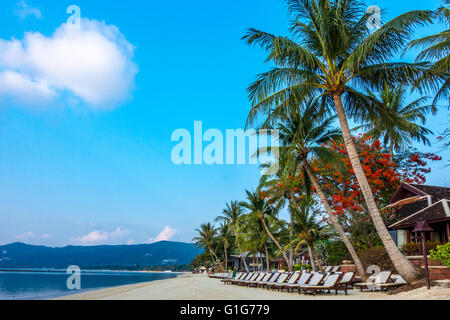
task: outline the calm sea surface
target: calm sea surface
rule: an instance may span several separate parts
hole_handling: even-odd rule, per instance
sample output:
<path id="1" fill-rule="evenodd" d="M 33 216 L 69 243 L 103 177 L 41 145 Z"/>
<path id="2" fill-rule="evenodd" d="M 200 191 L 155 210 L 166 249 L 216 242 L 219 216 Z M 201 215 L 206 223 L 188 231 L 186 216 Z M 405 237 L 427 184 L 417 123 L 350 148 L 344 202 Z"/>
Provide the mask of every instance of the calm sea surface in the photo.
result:
<path id="1" fill-rule="evenodd" d="M 152 281 L 177 277 L 177 273 L 126 272 L 120 271 L 101 271 L 81 270 L 81 290 L 69 290 L 67 287 L 67 280 L 70 275 L 63 270 L 29 270 L 25 271 L 18 269 L 10 271 L 0 271 L 0 300 L 11 299 L 47 299 L 86 291 L 96 289 Z"/>

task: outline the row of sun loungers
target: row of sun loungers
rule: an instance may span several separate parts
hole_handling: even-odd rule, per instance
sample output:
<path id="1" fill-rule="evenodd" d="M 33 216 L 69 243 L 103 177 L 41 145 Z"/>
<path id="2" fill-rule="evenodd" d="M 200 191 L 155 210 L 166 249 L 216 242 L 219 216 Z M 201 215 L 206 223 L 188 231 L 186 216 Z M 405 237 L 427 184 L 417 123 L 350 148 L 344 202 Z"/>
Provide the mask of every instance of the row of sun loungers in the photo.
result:
<path id="1" fill-rule="evenodd" d="M 311 293 L 314 295 L 319 292 L 328 292 L 335 291 L 336 295 L 341 290 L 347 295 L 348 290 L 356 287 L 362 289 L 381 290 L 385 290 L 398 287 L 407 283 L 399 276 L 394 276 L 389 272 L 382 272 L 375 276 L 370 276 L 367 283 L 355 283 L 355 273 L 351 272 L 341 273 L 342 272 L 332 273 L 333 272 L 323 273 L 317 272 L 313 273 L 297 271 L 298 272 L 286 272 L 282 273 L 278 272 L 262 273 L 253 272 L 247 273 L 237 273 L 235 278 L 228 278 L 221 280 L 224 284 L 230 284 L 251 287 L 256 287 L 276 290 L 281 291 L 285 290 L 289 292 L 298 291 L 299 294 L 304 293 Z"/>

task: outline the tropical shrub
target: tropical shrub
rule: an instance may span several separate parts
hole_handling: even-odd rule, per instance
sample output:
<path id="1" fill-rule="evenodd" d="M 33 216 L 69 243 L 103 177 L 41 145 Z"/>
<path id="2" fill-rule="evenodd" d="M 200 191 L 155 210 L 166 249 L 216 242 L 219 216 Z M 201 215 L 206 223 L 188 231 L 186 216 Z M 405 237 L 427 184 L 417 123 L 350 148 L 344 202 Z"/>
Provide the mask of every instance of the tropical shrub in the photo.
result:
<path id="1" fill-rule="evenodd" d="M 384 247 L 373 247 L 366 250 L 360 253 L 360 258 L 365 268 L 366 268 L 372 265 L 377 265 L 383 272 L 383 270 L 395 272 L 395 268 L 392 263 L 386 250 Z"/>
<path id="2" fill-rule="evenodd" d="M 343 241 L 335 241 L 327 244 L 326 248 L 327 256 L 327 265 L 333 266 L 335 265 L 339 265 L 341 264 L 343 260 L 349 260 L 350 258 L 346 247 Z"/>
<path id="3" fill-rule="evenodd" d="M 294 270 L 296 271 L 300 271 L 305 269 L 307 270 L 311 270 L 312 268 L 312 266 L 310 265 L 297 264 L 295 265 L 294 266 Z"/>
<path id="4" fill-rule="evenodd" d="M 440 261 L 445 265 L 450 268 L 450 242 L 447 243 L 442 245 L 438 245 L 435 249 L 430 250 L 430 259 Z"/>
<path id="5" fill-rule="evenodd" d="M 401 247 L 401 251 L 406 255 L 410 256 L 419 255 L 423 255 L 422 248 L 422 246 L 420 242 L 416 243 L 414 242 L 410 242 L 405 244 Z M 426 247 L 427 254 L 429 254 L 431 249 L 432 250 L 437 249 L 435 248 L 441 244 L 439 242 L 431 241 L 426 241 L 425 245 Z"/>

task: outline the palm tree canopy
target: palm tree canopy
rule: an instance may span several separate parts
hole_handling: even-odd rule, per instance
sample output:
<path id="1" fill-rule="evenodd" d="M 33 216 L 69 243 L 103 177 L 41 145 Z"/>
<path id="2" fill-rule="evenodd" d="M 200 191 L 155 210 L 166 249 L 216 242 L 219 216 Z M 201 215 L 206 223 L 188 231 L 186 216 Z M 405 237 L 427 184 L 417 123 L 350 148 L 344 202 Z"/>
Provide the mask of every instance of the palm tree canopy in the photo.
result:
<path id="1" fill-rule="evenodd" d="M 200 229 L 196 229 L 198 236 L 194 237 L 193 240 L 197 246 L 207 249 L 211 248 L 216 240 L 217 232 L 217 231 L 212 224 L 208 222 L 209 223 L 204 223 L 200 225 Z"/>
<path id="2" fill-rule="evenodd" d="M 372 93 L 369 94 L 374 100 L 379 98 L 379 103 L 385 107 L 375 114 L 364 114 L 356 115 L 355 118 L 364 123 L 355 129 L 362 129 L 371 136 L 378 139 L 382 138 L 385 146 L 391 144 L 396 151 L 400 151 L 410 145 L 413 140 L 421 142 L 430 146 L 430 142 L 426 136 L 433 133 L 428 129 L 416 123 L 426 124 L 426 114 L 430 112 L 435 113 L 436 109 L 431 105 L 425 105 L 426 97 L 420 98 L 406 105 L 407 95 L 406 89 L 398 86 L 392 87 L 386 84 L 380 92 L 378 97 Z"/>
<path id="3" fill-rule="evenodd" d="M 331 98 L 335 95 L 343 95 L 346 108 L 350 111 L 361 108 L 372 109 L 378 107 L 364 94 L 367 89 L 377 89 L 382 82 L 394 85 L 400 82 L 412 84 L 419 79 L 430 66 L 428 62 L 419 62 L 411 63 L 390 61 L 411 38 L 416 28 L 432 21 L 433 11 L 412 11 L 401 15 L 383 24 L 380 29 L 373 32 L 367 27 L 367 21 L 370 16 L 366 11 L 366 5 L 359 0 L 287 0 L 289 11 L 294 17 L 291 28 L 294 38 L 274 35 L 251 28 L 243 38 L 250 44 L 259 45 L 268 52 L 267 60 L 275 64 L 273 69 L 259 75 L 257 79 L 248 89 L 253 106 L 247 119 L 247 125 L 254 123 L 259 113 L 268 116 L 266 121 L 270 122 L 273 115 L 284 118 L 289 105 L 300 102 L 309 96 L 318 95 L 322 97 L 324 104 L 331 104 Z M 430 81 L 440 81 L 440 76 L 429 73 Z"/>

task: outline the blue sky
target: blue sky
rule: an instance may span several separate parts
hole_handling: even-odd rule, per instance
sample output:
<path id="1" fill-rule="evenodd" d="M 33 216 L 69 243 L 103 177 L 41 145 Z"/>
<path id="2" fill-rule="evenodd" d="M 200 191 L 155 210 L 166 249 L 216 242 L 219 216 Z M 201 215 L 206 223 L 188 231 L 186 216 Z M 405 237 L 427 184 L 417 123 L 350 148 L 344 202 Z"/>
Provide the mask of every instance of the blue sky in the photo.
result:
<path id="1" fill-rule="evenodd" d="M 190 242 L 199 223 L 210 221 L 221 212 L 226 201 L 243 199 L 245 188 L 254 188 L 260 176 L 258 168 L 250 165 L 176 166 L 171 162 L 171 133 L 178 128 L 193 130 L 194 120 L 202 121 L 204 129 L 215 128 L 221 130 L 243 128 L 249 105 L 246 88 L 258 73 L 267 70 L 262 50 L 248 47 L 240 38 L 250 26 L 277 34 L 287 34 L 288 22 L 284 2 L 277 0 L 251 0 L 220 2 L 203 1 L 147 2 L 133 0 L 117 2 L 107 1 L 75 1 L 28 0 L 7 2 L 1 11 L 0 48 L 8 48 L 11 56 L 0 61 L 0 71 L 13 68 L 21 73 L 3 73 L 0 81 L 6 81 L 8 92 L 0 92 L 0 244 L 18 241 L 55 246 L 71 244 L 124 243 L 140 243 L 167 239 Z M 65 8 L 76 3 L 81 9 L 82 25 L 87 26 L 92 44 L 83 49 L 98 48 L 102 54 L 98 59 L 100 66 L 70 69 L 63 61 L 75 59 L 92 62 L 89 58 L 75 54 L 78 49 L 64 47 L 68 43 L 77 43 L 77 39 L 61 26 L 69 17 Z M 413 9 L 435 9 L 439 1 L 374 1 L 370 2 L 386 9 L 388 17 Z M 428 180 L 429 184 L 448 185 L 448 170 L 436 165 Z M 428 126 L 436 132 L 448 125 L 448 117 L 443 111 L 440 116 L 430 117 Z M 19 54 L 14 49 L 17 43 L 24 44 Z M 433 27 L 422 33 L 437 31 Z"/>

